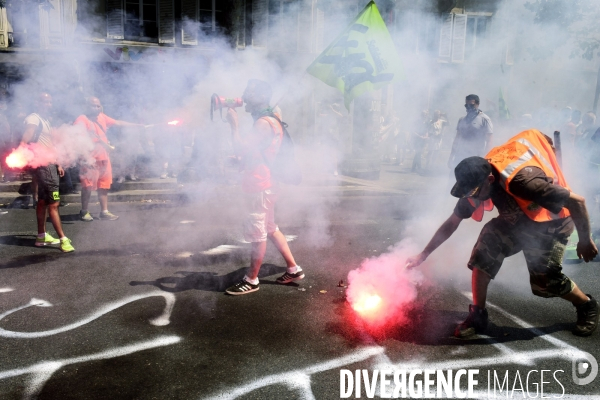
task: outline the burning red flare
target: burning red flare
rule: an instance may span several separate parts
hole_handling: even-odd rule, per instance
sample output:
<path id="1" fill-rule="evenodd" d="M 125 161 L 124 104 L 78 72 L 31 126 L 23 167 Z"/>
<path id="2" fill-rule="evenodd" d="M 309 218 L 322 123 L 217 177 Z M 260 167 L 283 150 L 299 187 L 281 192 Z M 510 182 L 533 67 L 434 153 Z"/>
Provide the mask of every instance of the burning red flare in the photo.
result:
<path id="1" fill-rule="evenodd" d="M 20 169 L 26 166 L 28 163 L 26 156 L 21 152 L 17 150 L 14 150 L 6 159 L 6 165 L 10 168 L 16 169 Z"/>
<path id="2" fill-rule="evenodd" d="M 181 122 L 178 120 L 174 120 L 167 123 L 170 125 L 171 125 L 175 126 L 179 124 Z"/>
<path id="3" fill-rule="evenodd" d="M 379 309 L 382 303 L 382 299 L 379 295 L 375 294 L 364 294 L 352 304 L 352 308 L 363 317 L 367 317 L 370 315 L 374 315 Z"/>

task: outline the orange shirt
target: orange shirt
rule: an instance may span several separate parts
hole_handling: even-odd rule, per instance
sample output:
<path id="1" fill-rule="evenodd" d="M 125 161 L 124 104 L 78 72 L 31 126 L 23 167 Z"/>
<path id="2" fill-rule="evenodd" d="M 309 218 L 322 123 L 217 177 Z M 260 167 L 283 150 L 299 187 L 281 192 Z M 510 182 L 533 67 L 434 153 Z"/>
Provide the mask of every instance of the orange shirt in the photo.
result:
<path id="1" fill-rule="evenodd" d="M 271 174 L 270 169 L 267 163 L 271 164 L 273 162 L 281 144 L 283 133 L 278 122 L 271 118 L 273 124 L 268 132 L 269 133 L 253 129 L 247 141 L 248 147 L 244 155 L 242 156 L 244 164 L 244 172 L 242 180 L 242 190 L 247 193 L 253 193 L 260 192 L 269 188 L 272 186 Z M 277 132 L 274 128 L 273 125 L 277 127 Z M 266 119 L 267 117 L 260 117 Z"/>
<path id="2" fill-rule="evenodd" d="M 108 140 L 106 134 L 107 129 L 115 125 L 116 121 L 103 113 L 100 113 L 94 122 L 85 115 L 81 115 L 75 120 L 74 125 L 81 125 L 85 127 L 90 137 L 95 144 L 94 150 L 92 152 L 92 156 L 98 161 L 110 160 L 107 150 L 99 143 L 100 141 L 108 143 Z"/>

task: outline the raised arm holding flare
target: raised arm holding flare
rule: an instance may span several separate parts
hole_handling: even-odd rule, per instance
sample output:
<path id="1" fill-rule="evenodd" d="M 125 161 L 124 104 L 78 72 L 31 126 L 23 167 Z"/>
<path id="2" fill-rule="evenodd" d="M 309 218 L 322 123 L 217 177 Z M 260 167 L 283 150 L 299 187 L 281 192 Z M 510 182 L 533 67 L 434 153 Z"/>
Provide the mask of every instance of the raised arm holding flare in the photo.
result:
<path id="1" fill-rule="evenodd" d="M 74 125 L 78 125 L 83 126 L 85 130 L 95 144 L 91 157 L 95 160 L 94 165 L 83 165 L 80 171 L 81 191 L 81 200 L 82 208 L 80 212 L 80 220 L 90 222 L 94 219 L 88 211 L 88 207 L 92 191 L 97 190 L 101 211 L 99 215 L 99 219 L 104 220 L 115 220 L 119 218 L 108 210 L 108 192 L 112 183 L 112 168 L 109 154 L 112 149 L 106 135 L 107 130 L 113 126 L 124 127 L 144 127 L 144 125 L 114 119 L 104 114 L 100 100 L 96 97 L 91 97 L 87 99 L 87 108 L 85 114 L 81 115 L 75 120 Z"/>
<path id="2" fill-rule="evenodd" d="M 226 293 L 233 295 L 243 295 L 259 290 L 259 272 L 267 249 L 267 239 L 273 243 L 286 262 L 287 271 L 275 281 L 280 284 L 286 284 L 303 279 L 305 274 L 302 268 L 297 265 L 286 238 L 275 223 L 275 206 L 277 201 L 279 184 L 272 177 L 272 166 L 282 142 L 283 130 L 280 121 L 282 115 L 269 106 L 272 93 L 270 85 L 262 80 L 250 79 L 244 92 L 243 99 L 246 111 L 252 115 L 254 122 L 252 129 L 244 134 L 240 134 L 237 113 L 233 108 L 228 109 L 227 118 L 231 128 L 233 147 L 237 156 L 241 157 L 243 169 L 242 178 L 242 189 L 246 205 L 246 217 L 243 226 L 245 240 L 251 243 L 251 261 L 244 277 L 237 283 L 226 289 Z"/>
<path id="3" fill-rule="evenodd" d="M 413 268 L 419 265 L 456 231 L 462 220 L 470 217 L 481 222 L 484 211 L 490 211 L 495 205 L 500 215 L 485 224 L 474 247 L 468 266 L 472 271 L 473 305 L 469 305 L 469 317 L 455 329 L 455 336 L 462 338 L 484 331 L 487 326 L 488 316 L 485 308 L 488 284 L 498 272 L 505 258 L 523 251 L 530 276 L 530 283 L 533 294 L 542 297 L 560 297 L 571 302 L 577 309 L 577 321 L 573 333 L 580 336 L 590 336 L 598 325 L 598 303 L 591 295 L 587 295 L 569 278 L 562 271 L 562 257 L 569 237 L 576 226 L 580 238 L 577 247 L 578 256 L 589 263 L 599 252 L 591 238 L 589 218 L 584 198 L 570 191 L 554 154 L 551 144 L 542 133 L 534 129 L 522 132 L 503 145 L 493 149 L 484 157 L 469 157 L 460 162 L 455 169 L 456 183 L 450 193 L 459 199 L 453 213 L 440 227 L 422 252 L 408 260 L 407 268 Z"/>

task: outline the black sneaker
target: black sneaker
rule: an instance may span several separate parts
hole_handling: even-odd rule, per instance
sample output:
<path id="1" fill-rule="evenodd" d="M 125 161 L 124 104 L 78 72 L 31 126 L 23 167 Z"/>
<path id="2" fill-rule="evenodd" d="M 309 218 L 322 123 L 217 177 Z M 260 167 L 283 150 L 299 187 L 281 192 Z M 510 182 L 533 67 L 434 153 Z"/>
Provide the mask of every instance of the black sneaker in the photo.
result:
<path id="1" fill-rule="evenodd" d="M 226 289 L 225 293 L 232 295 L 242 295 L 257 291 L 260 289 L 258 284 L 255 285 L 248 282 L 243 278 L 241 281 L 234 285 Z"/>
<path id="2" fill-rule="evenodd" d="M 469 314 L 466 320 L 457 326 L 453 335 L 458 338 L 465 338 L 484 331 L 487 327 L 488 321 L 488 313 L 486 309 L 481 309 L 477 306 L 473 305 L 469 305 Z"/>
<path id="3" fill-rule="evenodd" d="M 303 279 L 305 276 L 303 270 L 300 270 L 295 273 L 290 273 L 286 272 L 280 277 L 276 279 L 276 282 L 280 284 L 285 284 L 293 282 L 299 280 Z"/>
<path id="4" fill-rule="evenodd" d="M 599 309 L 598 302 L 591 295 L 587 294 L 590 299 L 590 301 L 576 307 L 577 317 L 576 328 L 571 332 L 578 336 L 590 336 L 594 332 L 597 327 L 599 319 Z"/>

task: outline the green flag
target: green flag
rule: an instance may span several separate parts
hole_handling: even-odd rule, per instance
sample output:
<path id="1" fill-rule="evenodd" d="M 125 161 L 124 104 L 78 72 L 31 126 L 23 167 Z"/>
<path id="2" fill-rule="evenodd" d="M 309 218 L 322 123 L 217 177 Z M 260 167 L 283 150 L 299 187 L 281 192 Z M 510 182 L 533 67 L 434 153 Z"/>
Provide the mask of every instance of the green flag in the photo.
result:
<path id="1" fill-rule="evenodd" d="M 354 98 L 366 92 L 379 89 L 397 80 L 402 78 L 402 67 L 394 45 L 388 30 L 374 1 L 370 1 L 357 17 L 316 59 L 308 68 L 307 72 L 329 85 L 341 91 L 344 95 L 345 105 L 347 109 Z"/>
<path id="2" fill-rule="evenodd" d="M 499 93 L 499 101 L 498 105 L 499 117 L 501 119 L 507 120 L 511 119 L 511 115 L 509 110 L 506 104 L 503 93 L 502 88 L 500 88 Z"/>

